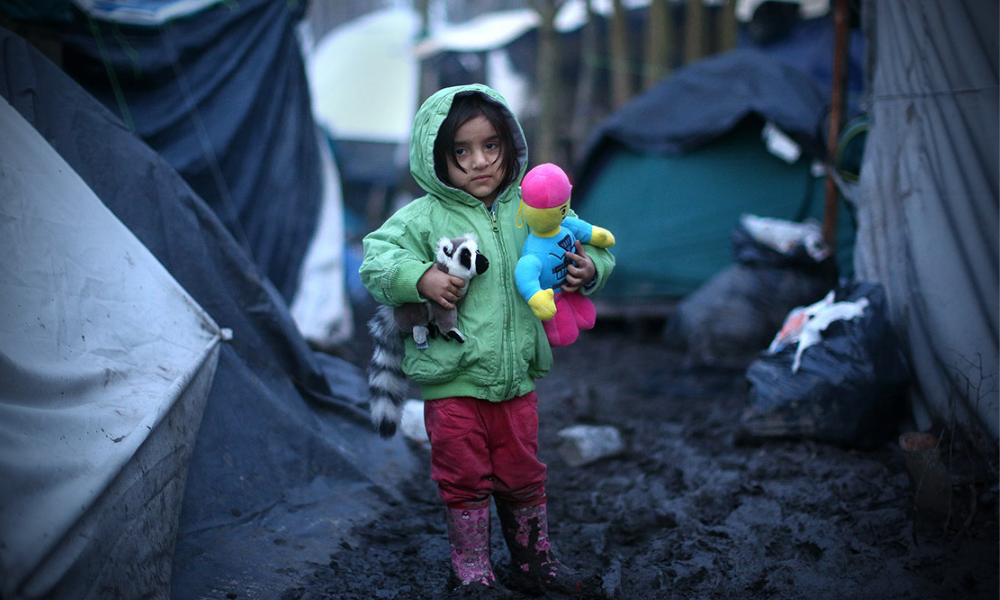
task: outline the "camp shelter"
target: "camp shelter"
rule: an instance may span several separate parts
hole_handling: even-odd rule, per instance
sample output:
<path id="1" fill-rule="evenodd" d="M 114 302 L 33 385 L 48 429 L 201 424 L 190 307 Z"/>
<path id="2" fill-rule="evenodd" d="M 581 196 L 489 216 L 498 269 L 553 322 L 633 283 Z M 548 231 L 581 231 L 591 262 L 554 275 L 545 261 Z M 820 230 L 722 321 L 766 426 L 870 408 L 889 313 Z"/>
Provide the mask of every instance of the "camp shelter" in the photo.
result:
<path id="1" fill-rule="evenodd" d="M 0 593 L 4 597 L 87 597 L 83 590 L 116 586 L 127 597 L 141 597 L 147 587 L 169 586 L 171 573 L 168 559 L 176 534 L 185 474 L 195 441 L 197 426 L 217 367 L 222 331 L 26 120 L 0 98 L 0 361 L 0 473 L 0 564 L 4 565 Z M 159 506 L 172 517 L 142 507 Z"/>
<path id="2" fill-rule="evenodd" d="M 829 0 L 738 0 L 734 13 L 741 24 L 737 38 L 737 46 L 757 49 L 775 59 L 795 67 L 811 76 L 820 86 L 825 96 L 832 94 L 833 49 L 835 44 L 836 30 Z M 852 4 L 849 8 L 846 60 L 846 99 L 855 111 L 860 111 L 860 103 L 864 90 L 864 36 L 857 23 L 860 4 Z"/>
<path id="3" fill-rule="evenodd" d="M 74 0 L 75 18 L 57 28 L 64 68 L 174 166 L 216 213 L 292 307 L 293 316 L 308 340 L 327 346 L 345 340 L 353 331 L 352 315 L 345 294 L 340 186 L 335 169 L 312 115 L 309 91 L 296 29 L 306 5 L 257 0 L 235 4 L 209 0 L 167 0 L 121 3 Z"/>
<path id="4" fill-rule="evenodd" d="M 621 108 L 595 129 L 584 151 L 572 204 L 584 219 L 616 232 L 615 253 L 619 263 L 601 296 L 609 302 L 650 302 L 685 297 L 733 262 L 730 236 L 742 213 L 798 221 L 808 217 L 823 218 L 824 182 L 813 170 L 808 154 L 822 144 L 828 100 L 809 75 L 748 48 L 715 56 L 687 65 Z M 838 265 L 849 274 L 852 239 L 850 211 L 841 201 Z"/>
<path id="5" fill-rule="evenodd" d="M 107 210 L 99 228 L 88 227 L 97 217 L 75 219 L 72 212 L 47 221 L 35 242 L 44 246 L 41 257 L 17 250 L 3 253 L 0 283 L 18 289 L 13 276 L 39 263 L 51 271 L 49 300 L 3 313 L 3 370 L 29 351 L 7 336 L 42 318 L 56 319 L 32 341 L 50 353 L 30 352 L 33 369 L 19 369 L 15 375 L 61 402 L 51 405 L 46 416 L 88 433 L 80 443 L 103 449 L 115 442 L 115 463 L 92 469 L 59 438 L 45 448 L 8 427 L 0 428 L 0 481 L 14 481 L 13 469 L 44 462 L 50 468 L 26 474 L 33 487 L 4 488 L 2 512 L 33 488 L 40 500 L 61 503 L 60 497 L 43 492 L 44 477 L 54 469 L 75 473 L 70 499 L 87 495 L 89 505 L 64 505 L 65 512 L 32 515 L 0 529 L 4 565 L 0 578 L 4 598 L 128 598 L 277 597 L 295 582 L 310 562 L 322 561 L 351 526 L 373 516 L 396 494 L 395 482 L 413 471 L 413 460 L 402 440 L 383 441 L 373 433 L 363 410 L 366 388 L 363 375 L 347 362 L 309 350 L 279 293 L 212 209 L 161 156 L 135 135 L 121 120 L 17 35 L 0 29 L 0 94 L 66 163 L 30 164 L 41 173 L 75 172 L 89 190 L 65 199 L 78 212 Z M 140 242 L 169 275 L 150 282 L 148 293 L 170 310 L 160 315 L 133 290 L 144 282 L 128 275 L 132 269 L 156 270 L 150 260 L 127 250 Z M 19 196 L 3 194 L 4 227 L 17 228 L 33 207 Z M 84 354 L 76 380 L 44 377 L 61 365 L 54 348 Z M 171 387 L 163 378 L 174 378 L 173 402 L 132 394 L 118 403 L 111 393 Z M 0 395 L 4 412 L 38 410 L 31 395 Z M 183 402 L 176 395 L 189 379 L 192 392 L 210 382 L 202 411 L 196 395 Z M 65 254 L 83 236 L 111 262 L 97 262 L 98 253 Z M 160 348 L 152 331 L 170 342 L 172 359 L 162 363 L 147 354 Z M 4 182 L 29 176 L 16 163 L 0 162 Z M 42 549 L 26 527 L 63 535 Z M 125 318 L 142 321 L 121 337 L 113 334 Z M 16 293 L 45 300 L 40 289 L 30 288 Z M 216 344 L 222 328 L 232 332 L 231 341 Z M 210 351 L 218 354 L 214 378 L 210 379 Z M 10 556 L 29 556 L 13 571 Z M 206 355 L 200 372 L 196 354 L 199 347 Z M 123 227 L 137 240 L 129 247 Z M 119 272 L 102 273 L 102 263 Z M 129 518 L 119 527 L 123 509 Z"/>
<path id="6" fill-rule="evenodd" d="M 321 126 L 326 142 L 332 149 L 337 164 L 346 213 L 348 237 L 360 239 L 390 208 L 390 200 L 405 169 L 410 129 L 419 95 L 419 68 L 411 50 L 419 30 L 419 17 L 412 9 L 399 7 L 376 10 L 333 28 L 314 44 L 306 43 L 306 66 L 316 122 Z"/>
<path id="7" fill-rule="evenodd" d="M 131 14 L 150 6 L 155 14 L 188 2 L 127 3 L 127 7 L 73 19 L 59 29 L 65 71 L 108 107 L 179 172 L 200 197 L 208 203 L 289 304 L 294 298 L 304 257 L 314 233 L 322 197 L 321 165 L 304 66 L 294 28 L 303 15 L 305 3 L 246 0 L 235 3 L 197 1 L 198 11 L 154 24 L 138 24 Z M 103 6 L 111 4 L 76 0 L 76 4 Z"/>
<path id="8" fill-rule="evenodd" d="M 885 286 L 891 320 L 910 359 L 916 383 L 912 388 L 912 403 L 919 428 L 939 427 L 938 431 L 964 431 L 996 468 L 1000 405 L 998 401 L 998 278 L 1000 274 L 1000 200 L 1000 106 L 998 102 L 999 8 L 993 0 L 918 1 L 885 0 L 864 3 L 863 24 L 869 50 L 870 126 L 858 187 L 853 192 L 858 206 L 857 277 L 877 281 Z"/>

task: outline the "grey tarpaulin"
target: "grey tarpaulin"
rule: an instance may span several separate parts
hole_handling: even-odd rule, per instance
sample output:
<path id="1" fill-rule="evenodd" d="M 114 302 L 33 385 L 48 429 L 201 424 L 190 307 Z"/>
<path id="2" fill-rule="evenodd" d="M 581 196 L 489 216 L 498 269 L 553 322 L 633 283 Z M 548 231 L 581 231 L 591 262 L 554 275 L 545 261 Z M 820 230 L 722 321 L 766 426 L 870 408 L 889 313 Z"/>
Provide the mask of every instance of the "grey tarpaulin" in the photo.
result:
<path id="1" fill-rule="evenodd" d="M 39 134 L 6 100 L 0 98 L 0 301 L 0 503 L 0 596 L 9 600 L 44 597 L 100 600 L 110 588 L 126 597 L 144 597 L 150 589 L 167 590 L 187 466 L 219 356 L 220 331 L 214 322 Z"/>
<path id="2" fill-rule="evenodd" d="M 858 278 L 880 281 L 886 288 L 891 317 L 910 359 L 917 382 L 913 398 L 919 425 L 927 426 L 933 418 L 944 424 L 957 423 L 978 437 L 977 441 L 994 457 L 998 435 L 998 295 L 1000 268 L 998 233 L 998 173 L 1000 162 L 998 84 L 998 3 L 994 0 L 881 0 L 864 3 L 870 86 L 871 124 L 861 171 L 858 199 L 858 229 L 855 261 Z"/>
<path id="3" fill-rule="evenodd" d="M 361 408 L 367 394 L 363 373 L 346 362 L 309 350 L 278 292 L 208 206 L 158 153 L 149 148 L 111 112 L 20 38 L 0 28 L 0 93 L 42 136 L 219 326 L 233 330 L 232 341 L 223 345 L 190 461 L 176 540 L 171 593 L 176 600 L 246 594 L 252 588 L 259 598 L 273 598 L 295 583 L 310 561 L 325 560 L 331 546 L 354 524 L 378 512 L 395 493 L 395 482 L 413 472 L 414 461 L 402 440 L 382 441 L 371 429 Z M 82 573 L 92 576 L 101 565 Z"/>

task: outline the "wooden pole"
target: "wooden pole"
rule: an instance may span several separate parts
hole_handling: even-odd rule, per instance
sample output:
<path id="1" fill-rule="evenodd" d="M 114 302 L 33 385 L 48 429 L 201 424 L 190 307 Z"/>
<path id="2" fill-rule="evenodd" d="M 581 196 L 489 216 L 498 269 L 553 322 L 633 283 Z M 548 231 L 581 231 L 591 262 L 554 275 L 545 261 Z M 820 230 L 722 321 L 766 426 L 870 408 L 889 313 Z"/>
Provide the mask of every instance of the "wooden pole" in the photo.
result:
<path id="1" fill-rule="evenodd" d="M 419 62 L 420 78 L 419 87 L 420 85 L 418 103 L 421 103 L 437 90 L 439 81 L 437 70 L 434 66 L 438 63 L 435 58 L 424 58 Z M 417 0 L 416 5 L 420 19 L 420 29 L 418 35 L 418 41 L 423 41 L 427 39 L 430 33 L 430 0 Z"/>
<path id="2" fill-rule="evenodd" d="M 576 161 L 579 149 L 583 147 L 595 118 L 593 109 L 597 74 L 597 57 L 605 54 L 598 46 L 598 36 L 596 20 L 596 15 L 591 4 L 592 0 L 585 0 L 587 22 L 583 27 L 579 65 L 580 73 L 577 83 L 571 134 L 572 149 L 571 158 Z"/>
<path id="3" fill-rule="evenodd" d="M 619 108 L 629 101 L 632 95 L 630 58 L 628 42 L 628 27 L 626 11 L 621 0 L 613 0 L 609 36 L 609 49 L 613 108 Z"/>
<path id="4" fill-rule="evenodd" d="M 830 168 L 835 168 L 836 151 L 844 110 L 846 86 L 849 25 L 848 0 L 835 0 L 834 11 L 834 19 L 835 35 L 832 80 L 832 93 L 828 140 L 828 159 Z M 832 252 L 836 252 L 836 243 L 838 208 L 838 191 L 833 175 L 827 174 L 823 228 L 824 238 Z"/>
<path id="5" fill-rule="evenodd" d="M 734 49 L 736 46 L 738 34 L 738 22 L 735 13 L 735 0 L 728 0 L 718 8 L 719 24 L 719 45 L 721 51 L 728 51 Z"/>
<path id="6" fill-rule="evenodd" d="M 705 55 L 706 47 L 705 41 L 706 25 L 706 11 L 703 0 L 686 0 L 686 10 L 684 27 L 685 33 L 685 39 L 684 64 L 689 64 L 698 60 Z"/>
<path id="7" fill-rule="evenodd" d="M 648 17 L 645 64 L 643 71 L 644 89 L 648 89 L 661 81 L 669 72 L 672 60 L 670 49 L 673 45 L 672 32 L 672 13 L 671 0 L 652 0 L 649 8 Z"/>
<path id="8" fill-rule="evenodd" d="M 538 131 L 538 139 L 535 150 L 536 164 L 547 162 L 556 162 L 560 123 L 559 100 L 560 87 L 559 80 L 559 56 L 558 39 L 554 25 L 557 9 L 556 0 L 535 0 L 534 5 L 540 17 L 539 30 L 538 68 L 536 85 L 541 97 L 541 108 Z"/>

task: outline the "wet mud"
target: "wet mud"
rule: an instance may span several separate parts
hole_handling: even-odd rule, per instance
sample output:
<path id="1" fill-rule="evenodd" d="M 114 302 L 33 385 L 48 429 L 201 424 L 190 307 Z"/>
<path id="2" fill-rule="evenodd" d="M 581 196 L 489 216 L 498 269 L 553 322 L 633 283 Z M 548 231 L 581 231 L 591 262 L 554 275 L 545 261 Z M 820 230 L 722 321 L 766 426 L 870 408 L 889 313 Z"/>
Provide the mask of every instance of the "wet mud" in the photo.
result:
<path id="1" fill-rule="evenodd" d="M 862 451 L 807 441 L 777 440 L 748 444 L 739 438 L 739 415 L 747 401 L 745 367 L 701 368 L 686 366 L 682 355 L 655 340 L 633 334 L 626 327 L 600 326 L 571 347 L 556 350 L 557 367 L 539 385 L 541 459 L 548 464 L 550 534 L 554 549 L 565 564 L 602 575 L 607 596 L 616 599 L 937 599 L 998 598 L 998 514 L 996 483 L 972 465 L 956 475 L 951 514 L 942 517 L 916 511 L 913 490 L 902 453 L 892 441 L 874 450 Z M 425 469 L 401 489 L 402 497 L 381 517 L 352 531 L 299 585 L 286 591 L 282 600 L 427 599 L 440 597 L 448 574 L 448 548 L 443 507 L 428 476 L 428 449 L 413 443 Z M 626 448 L 620 455 L 572 468 L 559 455 L 557 431 L 573 424 L 613 425 L 621 430 Z M 494 514 L 492 552 L 501 577 L 508 555 Z"/>

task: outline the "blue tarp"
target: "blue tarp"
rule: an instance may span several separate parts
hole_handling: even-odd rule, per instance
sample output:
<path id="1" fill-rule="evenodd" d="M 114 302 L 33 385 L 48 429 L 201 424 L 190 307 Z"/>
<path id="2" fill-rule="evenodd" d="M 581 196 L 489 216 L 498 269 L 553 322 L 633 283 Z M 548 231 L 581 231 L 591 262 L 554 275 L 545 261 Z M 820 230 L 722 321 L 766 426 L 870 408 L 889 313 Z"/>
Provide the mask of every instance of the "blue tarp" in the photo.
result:
<path id="1" fill-rule="evenodd" d="M 233 329 L 234 339 L 223 347 L 190 464 L 174 563 L 173 598 L 221 597 L 250 587 L 276 598 L 307 560 L 322 560 L 338 534 L 355 520 L 381 507 L 394 488 L 389 483 L 411 471 L 413 461 L 400 438 L 386 443 L 372 433 L 361 406 L 367 395 L 363 373 L 346 362 L 311 350 L 297 330 L 279 293 L 213 211 L 161 156 L 147 146 L 114 115 L 20 38 L 0 28 L 0 93 L 27 119 L 221 327 Z"/>
<path id="2" fill-rule="evenodd" d="M 698 61 L 680 69 L 646 92 L 636 97 L 595 128 L 585 147 L 583 173 L 587 173 L 587 166 L 605 142 L 616 141 L 633 150 L 645 153 L 683 153 L 694 149 L 727 133 L 748 116 L 755 114 L 775 124 L 798 141 L 814 147 L 825 138 L 826 111 L 830 101 L 811 77 L 797 68 L 771 58 L 757 50 L 737 50 Z"/>
<path id="3" fill-rule="evenodd" d="M 830 98 L 832 93 L 832 76 L 834 53 L 835 28 L 832 11 L 828 15 L 818 18 L 799 20 L 781 38 L 758 46 L 743 29 L 737 39 L 738 47 L 754 48 L 772 58 L 798 69 L 811 77 L 820 87 L 825 97 Z M 864 37 L 860 30 L 851 29 L 848 36 L 847 65 L 847 99 L 852 113 L 859 111 L 859 100 L 864 91 Z"/>
<path id="4" fill-rule="evenodd" d="M 195 15 L 155 28 L 108 23 L 81 17 L 63 29 L 65 70 L 114 112 L 147 143 L 160 153 L 211 207 L 288 303 L 294 296 L 307 247 L 315 229 L 322 190 L 319 156 L 304 66 L 294 29 L 307 4 L 276 0 L 245 0 L 210 7 Z"/>

